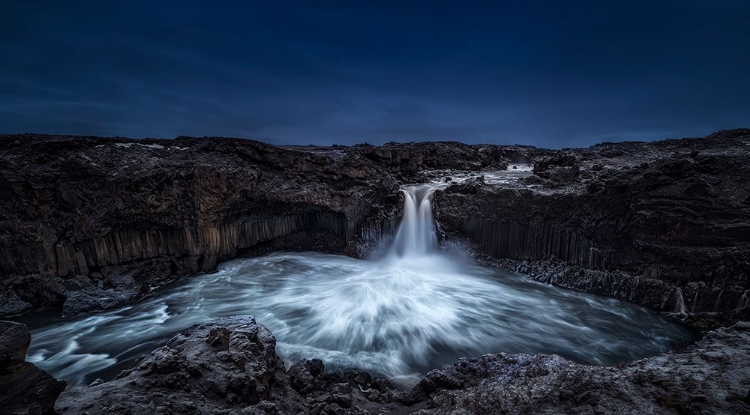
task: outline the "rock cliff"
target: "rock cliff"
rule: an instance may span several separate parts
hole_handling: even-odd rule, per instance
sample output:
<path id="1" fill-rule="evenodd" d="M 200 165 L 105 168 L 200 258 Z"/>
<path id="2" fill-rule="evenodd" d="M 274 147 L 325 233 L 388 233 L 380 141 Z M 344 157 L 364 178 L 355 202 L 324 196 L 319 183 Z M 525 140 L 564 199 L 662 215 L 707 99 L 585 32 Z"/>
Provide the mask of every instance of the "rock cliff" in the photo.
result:
<path id="1" fill-rule="evenodd" d="M 747 308 L 750 280 L 750 130 L 735 130 L 715 134 L 701 139 L 670 140 L 650 143 L 600 144 L 587 149 L 562 150 L 551 157 L 543 157 L 534 166 L 534 174 L 511 183 L 489 184 L 480 179 L 453 186 L 437 196 L 438 220 L 449 234 L 470 238 L 481 251 L 495 258 L 504 258 L 502 266 L 530 274 L 536 279 L 570 288 L 607 295 L 666 311 L 731 313 Z"/>
<path id="2" fill-rule="evenodd" d="M 63 137 L 6 137 L 0 141 L 0 275 L 5 288 L 3 309 L 5 313 L 19 312 L 32 306 L 58 305 L 64 302 L 71 313 L 124 305 L 147 293 L 151 287 L 176 276 L 212 271 L 216 264 L 246 250 L 303 249 L 345 253 L 352 249 L 354 239 L 371 220 L 378 230 L 389 207 L 383 205 L 396 195 L 397 186 L 381 168 L 360 157 L 334 150 L 299 152 L 245 140 L 205 139 L 149 142 Z M 85 302 L 88 297 L 110 298 L 105 304 Z"/>
<path id="3" fill-rule="evenodd" d="M 731 130 L 701 138 L 642 143 L 605 143 L 585 149 L 546 150 L 520 146 L 467 145 L 459 143 L 419 143 L 322 147 L 279 147 L 248 140 L 211 138 L 163 140 L 15 135 L 0 137 L 0 315 L 10 315 L 45 306 L 61 306 L 68 315 L 118 307 L 139 300 L 160 284 L 180 276 L 213 271 L 218 262 L 240 255 L 253 255 L 281 249 L 322 251 L 363 257 L 397 226 L 401 205 L 400 184 L 434 180 L 452 181 L 453 185 L 435 195 L 436 217 L 446 237 L 468 241 L 495 264 L 530 274 L 539 280 L 571 288 L 616 297 L 664 311 L 721 313 L 724 319 L 737 320 L 750 303 L 750 130 Z M 533 165 L 533 173 L 495 182 L 488 177 L 512 164 Z"/>

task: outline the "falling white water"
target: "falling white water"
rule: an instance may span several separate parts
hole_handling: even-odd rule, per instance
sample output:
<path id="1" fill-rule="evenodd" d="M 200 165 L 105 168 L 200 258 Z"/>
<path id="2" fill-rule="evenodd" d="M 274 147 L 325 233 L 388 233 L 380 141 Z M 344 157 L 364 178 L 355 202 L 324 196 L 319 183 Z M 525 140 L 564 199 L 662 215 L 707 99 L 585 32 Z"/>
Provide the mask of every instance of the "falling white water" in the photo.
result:
<path id="1" fill-rule="evenodd" d="M 408 257 L 421 256 L 433 252 L 437 245 L 436 229 L 433 220 L 431 199 L 435 191 L 444 189 L 448 184 L 424 184 L 420 185 L 408 186 L 402 188 L 404 199 L 403 216 L 392 247 L 392 253 L 401 257 Z"/>
<path id="2" fill-rule="evenodd" d="M 676 287 L 676 305 L 675 312 L 679 313 L 679 314 L 683 315 L 687 314 L 687 310 L 685 304 L 683 295 L 682 291 L 680 287 Z"/>
<path id="3" fill-rule="evenodd" d="M 421 374 L 463 358 L 498 352 L 553 353 L 588 364 L 613 364 L 648 356 L 692 338 L 690 332 L 663 319 L 659 314 L 616 300 L 563 289 L 529 280 L 520 275 L 459 260 L 437 249 L 436 229 L 432 214 L 432 194 L 447 185 L 437 184 L 404 187 L 404 216 L 388 255 L 377 260 L 359 260 L 342 256 L 292 252 L 230 261 L 220 265 L 216 273 L 181 279 L 132 307 L 69 320 L 44 316 L 25 316 L 33 332 L 29 355 L 33 363 L 72 384 L 83 385 L 98 377 L 111 378 L 142 354 L 154 349 L 186 327 L 212 318 L 244 314 L 255 315 L 258 322 L 269 327 L 278 340 L 277 351 L 289 364 L 303 358 L 323 358 L 328 369 L 354 367 L 390 377 L 398 383 L 416 382 Z"/>
<path id="4" fill-rule="evenodd" d="M 742 295 L 739 301 L 737 309 L 742 309 L 748 307 L 749 304 L 750 306 L 750 299 L 748 295 L 750 291 L 750 290 L 745 290 Z"/>

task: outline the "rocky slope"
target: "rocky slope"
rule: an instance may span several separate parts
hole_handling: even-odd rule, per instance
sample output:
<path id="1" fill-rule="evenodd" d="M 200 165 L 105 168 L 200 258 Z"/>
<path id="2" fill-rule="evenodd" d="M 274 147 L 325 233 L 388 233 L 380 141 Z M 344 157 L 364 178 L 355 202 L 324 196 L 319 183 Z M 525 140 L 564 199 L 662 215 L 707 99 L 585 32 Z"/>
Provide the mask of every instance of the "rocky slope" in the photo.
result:
<path id="1" fill-rule="evenodd" d="M 557 356 L 512 354 L 485 355 L 479 358 L 461 360 L 455 365 L 430 372 L 413 390 L 395 391 L 388 382 L 363 372 L 324 372 L 323 362 L 316 360 L 301 362 L 287 369 L 275 353 L 275 338 L 266 328 L 255 323 L 253 318 L 240 316 L 212 321 L 189 328 L 112 381 L 66 390 L 55 405 L 60 413 L 117 414 L 147 413 L 288 414 L 406 414 L 587 413 L 612 414 L 630 413 L 671 414 L 694 413 L 730 414 L 750 413 L 750 323 L 741 323 L 709 333 L 703 340 L 685 350 L 643 360 L 618 368 L 578 365 Z"/>
<path id="2" fill-rule="evenodd" d="M 397 404 L 388 403 L 394 398 L 387 382 L 356 371 L 324 373 L 323 361 L 317 360 L 303 361 L 287 369 L 275 352 L 276 340 L 270 331 L 247 315 L 209 321 L 187 329 L 112 381 L 67 390 L 56 403 L 57 412 L 75 414 L 208 413 L 217 414 L 240 413 L 244 414 L 351 413 L 361 414 L 378 412 L 378 408 L 398 408 Z"/>

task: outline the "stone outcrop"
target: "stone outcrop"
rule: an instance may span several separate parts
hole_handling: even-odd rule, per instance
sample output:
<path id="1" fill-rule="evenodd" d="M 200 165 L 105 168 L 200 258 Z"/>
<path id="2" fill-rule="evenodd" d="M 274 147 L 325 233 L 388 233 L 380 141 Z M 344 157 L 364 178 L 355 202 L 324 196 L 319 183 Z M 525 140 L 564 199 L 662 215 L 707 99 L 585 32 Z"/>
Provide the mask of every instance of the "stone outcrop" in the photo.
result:
<path id="1" fill-rule="evenodd" d="M 500 265 L 532 275 L 536 279 L 570 288 L 611 296 L 666 311 L 678 311 L 682 304 L 686 312 L 715 312 L 730 313 L 747 307 L 750 280 L 750 129 L 720 132 L 702 139 L 671 140 L 649 143 L 600 144 L 587 149 L 564 150 L 535 164 L 533 176 L 508 184 L 494 185 L 474 181 L 452 186 L 436 196 L 438 221 L 449 234 L 471 239 L 481 251 L 493 257 L 506 259 Z"/>
<path id="2" fill-rule="evenodd" d="M 61 413 L 116 414 L 147 413 L 306 414 L 376 414 L 380 413 L 461 414 L 530 413 L 674 414 L 689 413 L 734 414 L 750 413 L 750 323 L 741 323 L 711 332 L 700 342 L 681 351 L 672 352 L 619 367 L 604 367 L 580 365 L 553 355 L 499 354 L 461 360 L 454 365 L 432 371 L 411 390 L 397 391 L 385 380 L 374 378 L 362 371 L 325 372 L 323 362 L 316 360 L 301 361 L 287 370 L 276 354 L 274 336 L 251 317 L 239 316 L 210 321 L 186 330 L 111 381 L 70 389 L 60 396 L 55 408 Z"/>
<path id="3" fill-rule="evenodd" d="M 27 414 L 32 415 L 54 413 L 54 405 L 58 396 L 65 388 L 65 382 L 56 380 L 50 375 L 25 360 L 26 353 L 31 339 L 28 328 L 23 324 L 7 321 L 0 321 L 0 412 L 4 414 L 15 415 Z"/>

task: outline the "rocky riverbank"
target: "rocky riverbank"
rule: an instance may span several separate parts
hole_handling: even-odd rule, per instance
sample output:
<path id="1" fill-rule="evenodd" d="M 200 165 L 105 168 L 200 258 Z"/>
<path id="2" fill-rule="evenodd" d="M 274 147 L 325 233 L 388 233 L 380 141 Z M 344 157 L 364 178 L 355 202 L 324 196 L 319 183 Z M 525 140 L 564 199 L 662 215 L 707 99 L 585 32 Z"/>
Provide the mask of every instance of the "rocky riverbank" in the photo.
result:
<path id="1" fill-rule="evenodd" d="M 670 414 L 691 413 L 733 414 L 750 413 L 750 323 L 741 323 L 711 332 L 695 345 L 684 350 L 646 359 L 616 368 L 579 365 L 557 356 L 513 354 L 497 354 L 462 360 L 452 366 L 432 371 L 410 390 L 398 390 L 387 381 L 358 371 L 325 372 L 323 362 L 314 359 L 300 362 L 287 369 L 275 352 L 275 337 L 251 317 L 238 316 L 207 322 L 187 329 L 112 381 L 66 390 L 55 406 L 60 413 L 116 414 L 149 413 L 324 414 L 400 414 L 595 413 L 609 414 L 634 413 Z"/>

